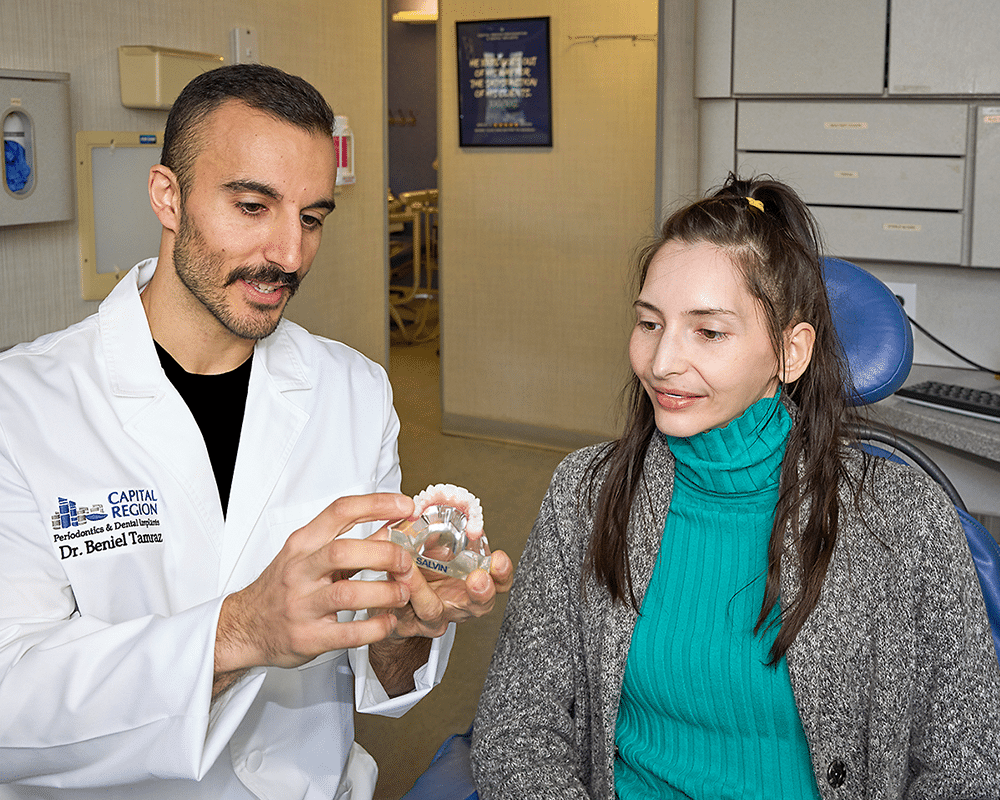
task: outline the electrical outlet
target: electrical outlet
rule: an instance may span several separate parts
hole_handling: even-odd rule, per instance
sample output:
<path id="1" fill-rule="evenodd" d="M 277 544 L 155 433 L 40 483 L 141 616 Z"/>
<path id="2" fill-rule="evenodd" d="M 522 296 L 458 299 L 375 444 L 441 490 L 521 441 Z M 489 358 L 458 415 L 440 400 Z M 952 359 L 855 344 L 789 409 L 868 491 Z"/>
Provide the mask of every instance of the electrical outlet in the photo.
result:
<path id="1" fill-rule="evenodd" d="M 234 64 L 253 63 L 259 63 L 259 58 L 257 32 L 253 27 L 235 27 L 231 31 L 231 40 L 232 58 Z"/>
<path id="2" fill-rule="evenodd" d="M 908 316 L 915 319 L 918 317 L 917 312 L 917 285 L 913 283 L 894 283 L 886 282 L 886 286 L 901 300 L 904 310 Z"/>

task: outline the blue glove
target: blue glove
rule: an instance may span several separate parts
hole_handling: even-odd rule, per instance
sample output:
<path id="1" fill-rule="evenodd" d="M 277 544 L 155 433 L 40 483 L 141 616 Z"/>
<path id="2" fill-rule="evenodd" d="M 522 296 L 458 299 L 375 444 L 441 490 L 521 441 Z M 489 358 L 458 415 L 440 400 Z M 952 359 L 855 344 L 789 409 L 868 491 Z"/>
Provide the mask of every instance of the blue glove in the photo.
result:
<path id="1" fill-rule="evenodd" d="M 11 140 L 4 140 L 4 150 L 6 169 L 6 181 L 9 189 L 14 192 L 22 191 L 27 184 L 32 170 L 27 162 L 25 148 L 18 142 Z"/>

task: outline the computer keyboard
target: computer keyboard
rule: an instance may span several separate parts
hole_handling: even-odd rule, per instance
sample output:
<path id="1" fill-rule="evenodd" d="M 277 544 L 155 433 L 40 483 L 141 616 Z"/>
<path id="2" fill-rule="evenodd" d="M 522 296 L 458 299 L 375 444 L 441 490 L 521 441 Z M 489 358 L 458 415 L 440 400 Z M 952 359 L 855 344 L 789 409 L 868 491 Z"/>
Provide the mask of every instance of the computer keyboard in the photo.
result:
<path id="1" fill-rule="evenodd" d="M 965 387 L 931 381 L 921 383 L 899 389 L 896 394 L 911 402 L 919 404 L 990 420 L 1000 422 L 1000 393 L 972 389 Z"/>

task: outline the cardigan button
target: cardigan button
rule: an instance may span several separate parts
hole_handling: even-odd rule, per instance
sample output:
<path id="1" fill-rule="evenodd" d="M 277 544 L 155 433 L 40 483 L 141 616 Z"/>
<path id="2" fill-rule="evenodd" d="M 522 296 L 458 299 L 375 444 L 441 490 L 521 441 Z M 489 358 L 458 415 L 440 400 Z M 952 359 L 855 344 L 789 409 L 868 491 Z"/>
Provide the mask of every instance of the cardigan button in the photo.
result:
<path id="1" fill-rule="evenodd" d="M 844 785 L 847 775 L 847 765 L 841 760 L 837 759 L 830 763 L 827 772 L 827 780 L 829 785 L 833 788 L 839 788 Z"/>

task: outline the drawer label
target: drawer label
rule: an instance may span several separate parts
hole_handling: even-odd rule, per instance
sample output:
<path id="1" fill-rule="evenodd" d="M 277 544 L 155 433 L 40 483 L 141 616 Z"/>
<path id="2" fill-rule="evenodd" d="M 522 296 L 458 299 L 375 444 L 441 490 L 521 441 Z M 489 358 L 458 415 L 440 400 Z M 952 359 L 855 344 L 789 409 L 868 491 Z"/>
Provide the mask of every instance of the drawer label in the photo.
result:
<path id="1" fill-rule="evenodd" d="M 831 130 L 863 130 L 868 128 L 868 122 L 824 122 L 824 128 Z"/>
<path id="2" fill-rule="evenodd" d="M 859 177 L 859 173 L 855 171 L 837 170 L 833 173 L 835 178 L 840 178 L 855 179 Z"/>
<path id="3" fill-rule="evenodd" d="M 883 223 L 883 230 L 890 231 L 896 231 L 917 232 L 921 231 L 922 226 L 918 224 L 890 223 Z"/>

